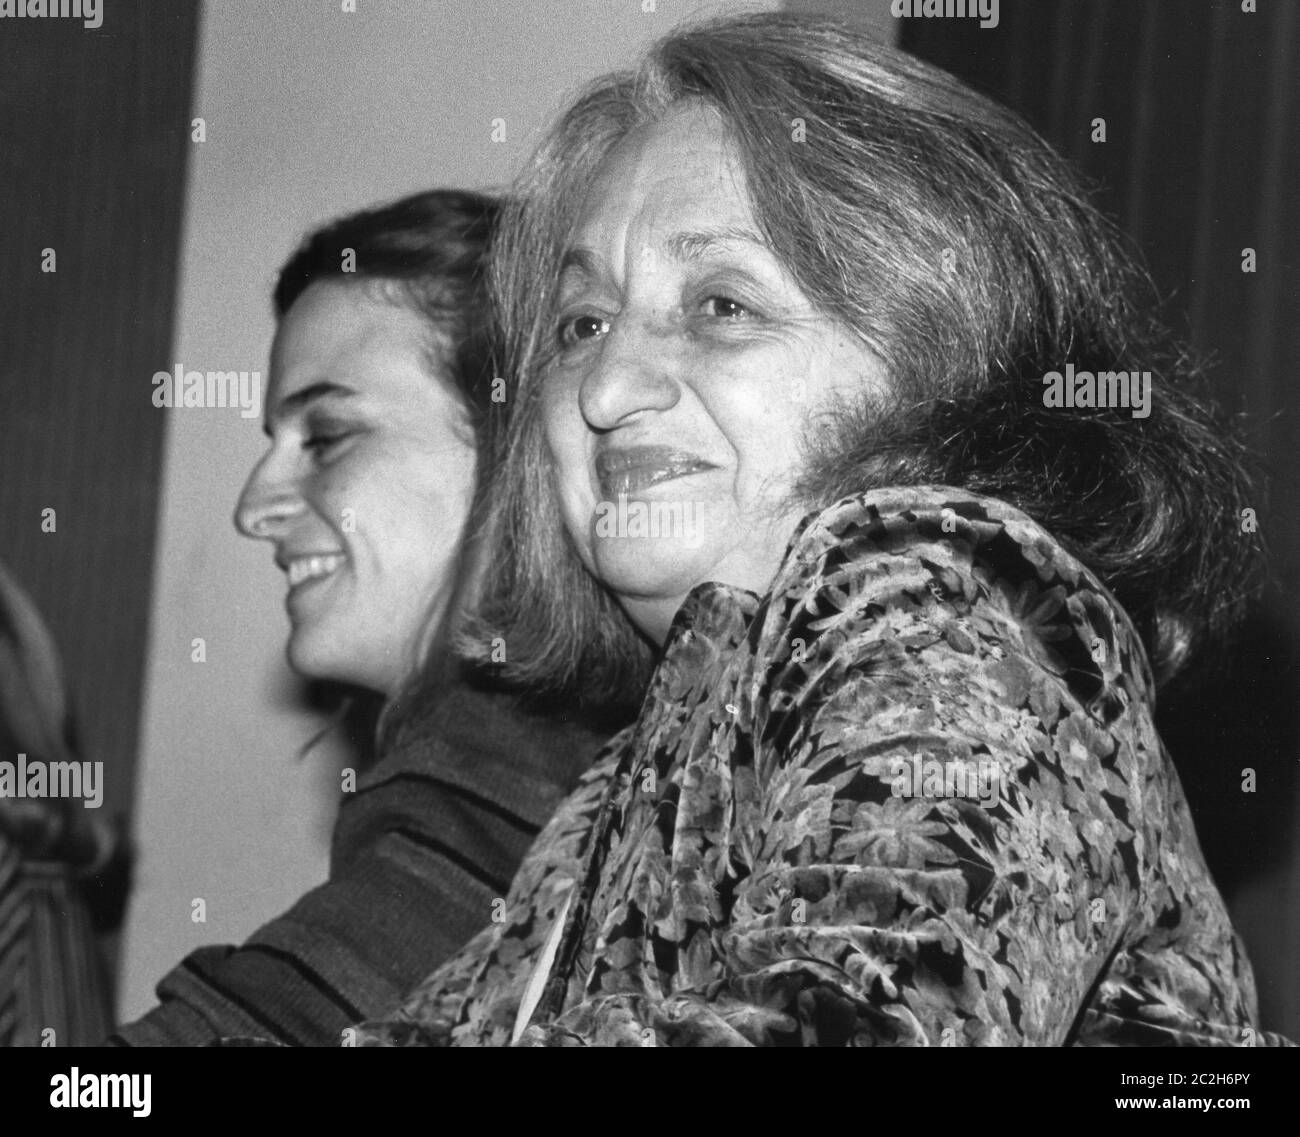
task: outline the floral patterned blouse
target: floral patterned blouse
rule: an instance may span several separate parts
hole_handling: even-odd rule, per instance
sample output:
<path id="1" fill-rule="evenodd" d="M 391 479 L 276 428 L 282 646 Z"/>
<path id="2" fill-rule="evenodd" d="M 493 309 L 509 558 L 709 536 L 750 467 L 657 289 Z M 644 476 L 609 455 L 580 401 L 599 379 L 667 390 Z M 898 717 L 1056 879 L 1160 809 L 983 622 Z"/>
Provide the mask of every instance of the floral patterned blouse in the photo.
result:
<path id="1" fill-rule="evenodd" d="M 1153 679 L 1131 621 L 1100 582 L 1028 516 L 995 500 L 937 487 L 875 490 L 839 503 L 802 523 L 766 597 L 710 582 L 694 589 L 677 615 L 636 723 L 615 737 L 539 837 L 490 924 L 384 1020 L 360 1025 L 351 1041 L 364 1045 L 1286 1045 L 1257 1028 L 1253 974 L 1203 859 L 1178 777 L 1152 723 Z"/>

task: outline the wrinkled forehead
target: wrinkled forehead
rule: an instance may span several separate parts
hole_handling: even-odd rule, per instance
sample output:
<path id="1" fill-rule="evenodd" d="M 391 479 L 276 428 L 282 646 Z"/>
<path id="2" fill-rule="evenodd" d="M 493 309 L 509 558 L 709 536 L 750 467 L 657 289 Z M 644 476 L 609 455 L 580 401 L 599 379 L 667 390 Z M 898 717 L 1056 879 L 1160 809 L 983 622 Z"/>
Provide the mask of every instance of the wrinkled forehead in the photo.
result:
<path id="1" fill-rule="evenodd" d="M 658 120 L 640 126 L 624 137 L 601 162 L 579 207 L 568 253 L 594 253 L 605 258 L 676 252 L 679 234 L 722 232 L 757 234 L 742 161 L 719 113 L 701 101 L 678 104 Z"/>

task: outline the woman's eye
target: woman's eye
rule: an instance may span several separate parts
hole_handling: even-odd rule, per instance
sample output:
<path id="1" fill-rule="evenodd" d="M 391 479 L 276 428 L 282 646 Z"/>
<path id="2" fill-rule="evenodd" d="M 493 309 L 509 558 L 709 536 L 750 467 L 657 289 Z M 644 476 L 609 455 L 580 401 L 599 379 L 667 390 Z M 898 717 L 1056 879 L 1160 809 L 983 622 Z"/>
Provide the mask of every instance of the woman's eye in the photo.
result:
<path id="1" fill-rule="evenodd" d="M 318 457 L 328 453 L 332 448 L 349 437 L 350 432 L 344 431 L 316 431 L 307 436 L 303 442 L 303 448 Z"/>
<path id="2" fill-rule="evenodd" d="M 704 306 L 708 315 L 725 319 L 742 318 L 751 315 L 749 309 L 739 302 L 726 296 L 716 295 L 707 297 L 704 302 Z"/>
<path id="3" fill-rule="evenodd" d="M 582 341 L 593 339 L 608 331 L 608 321 L 593 315 L 585 314 L 561 321 L 558 330 L 559 345 L 564 348 L 571 347 Z"/>

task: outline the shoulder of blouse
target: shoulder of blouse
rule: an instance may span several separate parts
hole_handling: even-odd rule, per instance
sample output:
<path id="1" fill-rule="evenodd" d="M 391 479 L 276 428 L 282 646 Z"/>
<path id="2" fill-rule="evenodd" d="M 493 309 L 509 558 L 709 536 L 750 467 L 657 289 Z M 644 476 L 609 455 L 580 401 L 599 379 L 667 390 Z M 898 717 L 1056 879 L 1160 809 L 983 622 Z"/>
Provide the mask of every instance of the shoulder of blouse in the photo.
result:
<path id="1" fill-rule="evenodd" d="M 1029 515 L 998 499 L 948 486 L 883 487 L 853 495 L 803 519 L 751 626 L 750 640 L 762 663 L 783 663 L 828 637 L 841 646 L 851 632 L 879 635 L 896 631 L 901 617 L 942 627 L 946 644 L 959 654 L 971 654 L 980 631 L 1002 635 L 1015 625 L 1017 646 L 1073 690 L 1089 709 L 1109 721 L 1122 709 L 1108 690 L 1123 676 L 1127 694 L 1153 704 L 1156 687 L 1146 650 L 1128 614 L 1100 579 Z M 890 613 L 893 620 L 866 620 Z"/>

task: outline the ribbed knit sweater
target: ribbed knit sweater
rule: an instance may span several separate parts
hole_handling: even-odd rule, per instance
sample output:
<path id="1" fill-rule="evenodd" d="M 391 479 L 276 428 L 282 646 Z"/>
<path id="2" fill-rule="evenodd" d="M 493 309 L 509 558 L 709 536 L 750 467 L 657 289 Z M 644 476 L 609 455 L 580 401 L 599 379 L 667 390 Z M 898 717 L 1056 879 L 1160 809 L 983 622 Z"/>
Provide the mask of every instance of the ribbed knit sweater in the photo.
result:
<path id="1" fill-rule="evenodd" d="M 385 1011 L 494 918 L 493 901 L 504 897 L 518 865 L 537 833 L 591 762 L 605 737 L 575 722 L 526 712 L 513 697 L 456 685 L 399 734 L 392 750 L 358 779 L 356 792 L 344 795 L 333 837 L 329 879 L 239 946 L 209 946 L 192 953 L 162 979 L 156 990 L 160 1005 L 109 1038 L 110 1045 L 207 1045 L 221 1038 L 255 1036 L 293 1045 L 339 1045 L 348 1025 Z"/>

